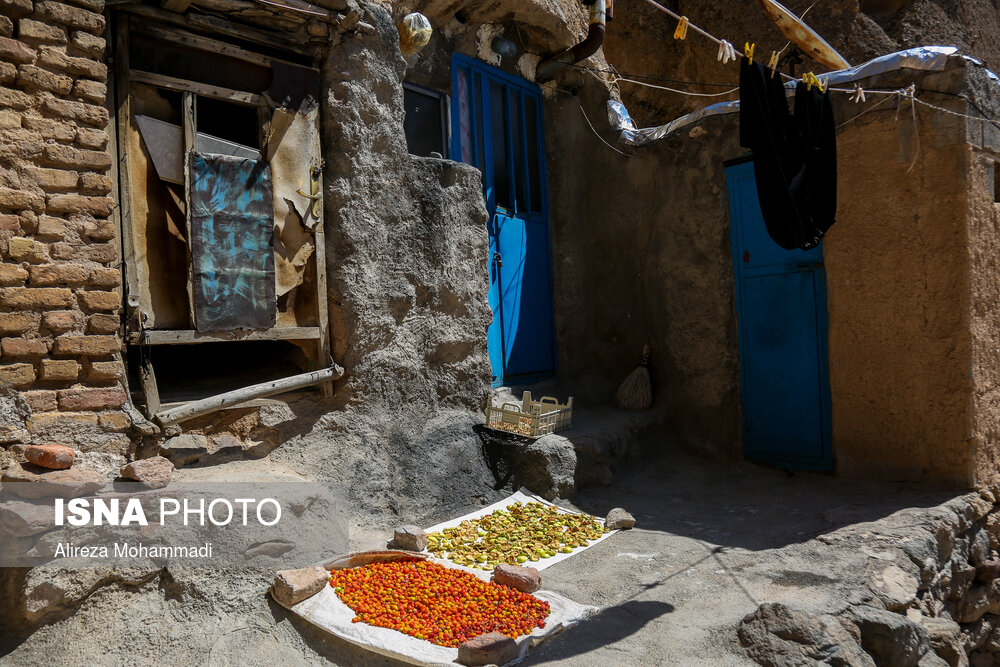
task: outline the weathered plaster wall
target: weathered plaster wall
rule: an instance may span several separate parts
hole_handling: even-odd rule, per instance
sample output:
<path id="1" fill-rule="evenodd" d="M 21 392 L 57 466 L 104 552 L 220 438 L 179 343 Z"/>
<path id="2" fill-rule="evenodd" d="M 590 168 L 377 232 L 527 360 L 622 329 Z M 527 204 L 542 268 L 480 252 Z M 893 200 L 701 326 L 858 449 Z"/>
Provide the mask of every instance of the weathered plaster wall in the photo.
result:
<path id="1" fill-rule="evenodd" d="M 966 194 L 968 167 L 964 125 L 960 118 L 920 109 L 916 128 L 907 104 L 897 120 L 893 110 L 874 112 L 847 124 L 838 137 L 838 218 L 823 244 L 829 294 L 829 334 L 833 440 L 839 473 L 877 475 L 893 479 L 930 480 L 964 486 L 972 483 L 970 476 L 970 296 Z M 917 78 L 921 88 L 933 89 L 936 83 L 949 87 L 961 81 L 965 68 L 953 70 L 959 81 L 939 75 Z M 953 99 L 927 95 L 927 100 L 953 107 Z M 838 119 L 856 114 L 847 104 L 840 104 Z"/>
<path id="2" fill-rule="evenodd" d="M 440 160 L 410 158 L 403 133 L 402 81 L 406 65 L 398 50 L 395 28 L 386 12 L 374 10 L 379 31 L 375 36 L 345 40 L 333 49 L 323 69 L 327 106 L 323 114 L 324 149 L 327 164 L 328 260 L 335 357 L 345 368 L 348 378 L 338 383 L 336 399 L 339 404 L 381 401 L 402 410 L 437 403 L 480 409 L 491 378 L 486 347 L 486 331 L 490 322 L 485 271 L 487 260 L 486 211 L 481 199 L 481 176 L 474 168 Z"/>

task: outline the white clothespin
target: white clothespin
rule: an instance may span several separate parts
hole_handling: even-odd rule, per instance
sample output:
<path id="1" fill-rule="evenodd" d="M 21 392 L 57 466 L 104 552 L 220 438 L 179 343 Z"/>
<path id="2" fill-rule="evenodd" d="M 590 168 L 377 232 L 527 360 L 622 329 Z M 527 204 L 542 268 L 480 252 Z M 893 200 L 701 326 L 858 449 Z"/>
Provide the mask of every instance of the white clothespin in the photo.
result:
<path id="1" fill-rule="evenodd" d="M 850 98 L 850 100 L 856 103 L 861 103 L 866 102 L 866 97 L 864 92 L 859 83 L 856 82 L 854 88 L 854 94 Z"/>
<path id="2" fill-rule="evenodd" d="M 737 60 L 736 52 L 732 44 L 725 40 L 721 40 L 719 44 L 719 48 L 717 56 L 717 60 L 724 64 L 728 64 L 731 61 Z"/>

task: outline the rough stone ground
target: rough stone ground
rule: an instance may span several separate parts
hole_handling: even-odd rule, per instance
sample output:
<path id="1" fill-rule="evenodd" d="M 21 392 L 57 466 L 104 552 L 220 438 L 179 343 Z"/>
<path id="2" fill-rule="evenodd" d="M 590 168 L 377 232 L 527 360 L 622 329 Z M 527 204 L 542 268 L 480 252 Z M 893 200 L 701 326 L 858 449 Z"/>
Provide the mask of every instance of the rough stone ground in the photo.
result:
<path id="1" fill-rule="evenodd" d="M 811 474 L 791 475 L 746 464 L 717 464 L 694 458 L 655 438 L 646 442 L 653 452 L 644 463 L 620 471 L 613 486 L 583 490 L 573 499 L 578 508 L 602 515 L 614 506 L 624 506 L 636 516 L 637 526 L 543 572 L 544 586 L 603 609 L 597 616 L 530 653 L 525 665 L 752 665 L 739 645 L 735 630 L 740 620 L 764 602 L 782 602 L 806 611 L 836 613 L 859 600 L 870 563 L 900 558 L 892 548 L 872 549 L 872 541 L 815 540 L 830 533 L 899 536 L 902 531 L 919 531 L 924 510 L 944 503 L 957 494 L 917 488 L 909 484 L 863 482 Z M 73 616 L 38 629 L 0 660 L 2 664 L 196 664 L 217 665 L 332 664 L 356 666 L 397 664 L 323 637 L 309 625 L 291 617 L 264 594 L 273 571 L 217 572 L 172 570 L 138 586 L 109 586 L 94 593 Z"/>

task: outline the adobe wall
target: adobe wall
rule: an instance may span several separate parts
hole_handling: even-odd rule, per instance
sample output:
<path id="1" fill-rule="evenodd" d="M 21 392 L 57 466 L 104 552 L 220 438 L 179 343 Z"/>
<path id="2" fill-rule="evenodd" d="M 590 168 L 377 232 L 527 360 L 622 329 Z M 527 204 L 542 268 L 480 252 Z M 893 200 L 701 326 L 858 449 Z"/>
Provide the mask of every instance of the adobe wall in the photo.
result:
<path id="1" fill-rule="evenodd" d="M 56 0 L 5 0 L 0 6 L 0 309 L 0 381 L 17 389 L 32 408 L 30 421 L 0 426 L 0 443 L 6 446 L 29 442 L 70 442 L 84 451 L 124 451 L 128 445 L 128 417 L 119 410 L 126 400 L 119 341 L 120 258 L 112 214 L 112 157 L 108 150 L 107 67 L 102 61 L 105 50 L 103 0 L 64 3 Z M 7 453 L 0 449 L 0 464 L 6 463 Z"/>

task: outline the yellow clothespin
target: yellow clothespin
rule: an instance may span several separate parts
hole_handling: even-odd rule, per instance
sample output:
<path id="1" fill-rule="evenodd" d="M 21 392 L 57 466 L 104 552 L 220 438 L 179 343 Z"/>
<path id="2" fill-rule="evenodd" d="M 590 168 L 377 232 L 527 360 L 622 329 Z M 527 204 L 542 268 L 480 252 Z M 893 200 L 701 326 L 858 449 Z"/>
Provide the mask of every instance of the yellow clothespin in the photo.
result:
<path id="1" fill-rule="evenodd" d="M 686 38 L 689 21 L 686 16 L 682 16 L 673 35 L 675 39 L 682 40 Z"/>
<path id="2" fill-rule="evenodd" d="M 807 86 L 807 90 L 811 90 L 812 84 L 812 79 L 813 75 L 811 72 L 803 73 L 802 81 Z"/>
<path id="3" fill-rule="evenodd" d="M 771 69 L 771 79 L 775 75 L 779 60 L 779 55 L 777 51 L 773 51 L 768 64 L 768 68 Z"/>
<path id="4" fill-rule="evenodd" d="M 748 60 L 748 64 L 752 65 L 755 47 L 755 43 L 752 44 L 747 42 L 745 44 L 745 48 L 744 55 Z"/>
<path id="5" fill-rule="evenodd" d="M 821 79 L 817 78 L 817 84 L 821 92 L 825 93 L 827 88 L 828 82 L 828 76 L 827 78 Z"/>

